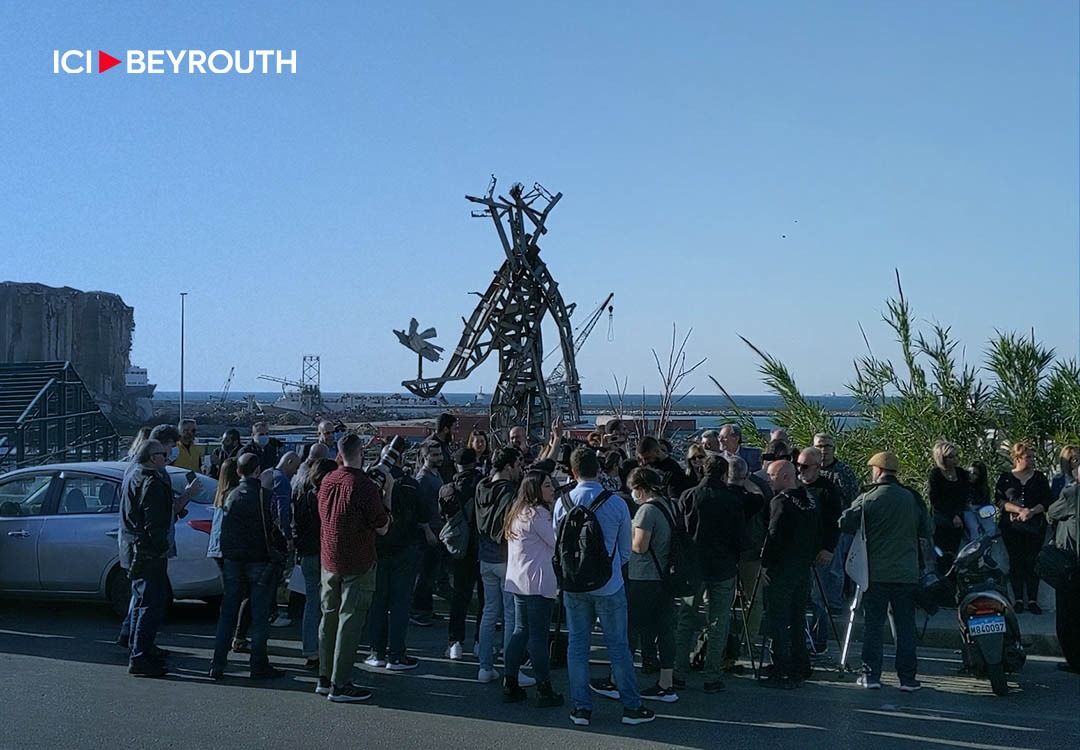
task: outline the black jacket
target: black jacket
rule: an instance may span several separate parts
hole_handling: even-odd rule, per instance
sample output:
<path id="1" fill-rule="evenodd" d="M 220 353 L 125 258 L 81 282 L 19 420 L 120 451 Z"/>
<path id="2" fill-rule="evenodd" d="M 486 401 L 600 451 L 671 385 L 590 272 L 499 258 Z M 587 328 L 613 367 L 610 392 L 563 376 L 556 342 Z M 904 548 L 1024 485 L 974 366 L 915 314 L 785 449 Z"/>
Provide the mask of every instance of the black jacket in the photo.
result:
<path id="1" fill-rule="evenodd" d="M 476 559 L 479 541 L 477 532 L 475 499 L 477 487 L 483 476 L 478 470 L 472 469 L 456 473 L 451 481 L 440 488 L 439 495 L 440 514 L 445 522 L 462 510 L 470 525 L 470 536 L 466 556 L 471 559 Z"/>
<path id="2" fill-rule="evenodd" d="M 517 493 L 518 485 L 510 481 L 488 477 L 478 483 L 475 498 L 477 523 L 479 542 L 479 559 L 484 562 L 495 563 L 506 562 L 507 545 L 502 533 L 505 516 Z"/>
<path id="3" fill-rule="evenodd" d="M 151 560 L 167 558 L 169 553 L 169 529 L 174 522 L 172 489 L 158 471 L 139 466 L 124 482 L 124 491 L 120 507 L 121 531 L 121 563 L 136 577 L 141 565 Z"/>
<path id="4" fill-rule="evenodd" d="M 821 550 L 835 551 L 840 536 L 839 520 L 842 510 L 842 496 L 838 487 L 831 479 L 819 474 L 818 478 L 813 482 L 805 486 L 808 492 L 813 495 L 819 509 L 822 539 L 821 544 Z"/>
<path id="5" fill-rule="evenodd" d="M 291 530 L 293 541 L 298 555 L 305 556 L 321 555 L 320 521 L 320 517 L 318 509 L 318 492 L 314 485 L 306 481 L 297 488 L 292 497 Z"/>
<path id="6" fill-rule="evenodd" d="M 226 498 L 223 510 L 220 545 L 223 559 L 241 562 L 262 562 L 277 561 L 284 555 L 286 548 L 285 540 L 274 519 L 274 509 L 270 491 L 263 488 L 257 478 L 244 478 L 238 487 L 232 490 Z"/>
<path id="7" fill-rule="evenodd" d="M 265 471 L 276 467 L 280 458 L 281 450 L 283 446 L 281 442 L 274 438 L 270 438 L 265 448 L 252 440 L 240 449 L 237 455 L 241 455 L 251 453 L 259 457 L 260 463 L 260 471 Z"/>
<path id="8" fill-rule="evenodd" d="M 679 505 L 687 533 L 693 542 L 701 578 L 705 582 L 718 582 L 727 580 L 736 575 L 741 552 L 746 545 L 746 524 L 742 499 L 732 492 L 720 477 L 707 476 L 700 484 L 684 493 L 680 500 Z"/>
<path id="9" fill-rule="evenodd" d="M 802 487 L 777 493 L 770 502 L 770 516 L 767 536 L 762 555 L 762 566 L 767 569 L 772 582 L 798 580 L 810 574 L 810 565 L 821 548 L 821 516 L 815 499 Z"/>

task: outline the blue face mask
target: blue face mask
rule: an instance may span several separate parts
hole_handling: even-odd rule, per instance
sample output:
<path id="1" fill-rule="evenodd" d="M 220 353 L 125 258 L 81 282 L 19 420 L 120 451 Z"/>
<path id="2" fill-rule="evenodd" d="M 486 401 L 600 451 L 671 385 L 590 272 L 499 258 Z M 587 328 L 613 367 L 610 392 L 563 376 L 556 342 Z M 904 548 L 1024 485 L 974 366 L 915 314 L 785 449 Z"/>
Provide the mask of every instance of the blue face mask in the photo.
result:
<path id="1" fill-rule="evenodd" d="M 260 434 L 255 437 L 255 442 L 260 446 L 264 447 L 268 444 L 269 440 L 269 436 L 265 434 Z"/>
<path id="2" fill-rule="evenodd" d="M 173 462 L 179 457 L 179 447 L 174 445 L 170 450 L 167 457 L 167 462 L 171 464 Z"/>

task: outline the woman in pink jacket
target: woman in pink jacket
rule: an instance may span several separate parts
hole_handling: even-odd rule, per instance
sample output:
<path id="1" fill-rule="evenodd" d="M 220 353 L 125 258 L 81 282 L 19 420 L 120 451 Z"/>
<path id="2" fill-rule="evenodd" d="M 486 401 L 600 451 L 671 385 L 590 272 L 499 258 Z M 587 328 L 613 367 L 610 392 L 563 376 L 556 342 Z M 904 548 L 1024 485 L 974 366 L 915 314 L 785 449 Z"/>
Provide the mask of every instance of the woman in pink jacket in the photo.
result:
<path id="1" fill-rule="evenodd" d="M 508 559 L 504 591 L 514 595 L 515 609 L 514 629 L 505 656 L 504 702 L 519 702 L 527 698 L 526 691 L 519 685 L 517 676 L 527 645 L 537 679 L 538 707 L 554 707 L 563 705 L 563 696 L 553 691 L 550 681 L 548 645 L 548 631 L 558 592 L 553 565 L 556 538 L 552 517 L 554 487 L 549 474 L 531 470 L 526 474 L 513 503 L 505 516 L 504 537 L 508 543 Z"/>

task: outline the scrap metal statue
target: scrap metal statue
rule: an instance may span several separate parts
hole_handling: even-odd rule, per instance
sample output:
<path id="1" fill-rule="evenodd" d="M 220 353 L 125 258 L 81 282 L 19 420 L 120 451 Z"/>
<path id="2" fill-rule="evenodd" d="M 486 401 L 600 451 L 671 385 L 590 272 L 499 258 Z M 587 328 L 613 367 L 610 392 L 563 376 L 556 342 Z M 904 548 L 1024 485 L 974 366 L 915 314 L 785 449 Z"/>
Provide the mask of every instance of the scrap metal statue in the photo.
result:
<path id="1" fill-rule="evenodd" d="M 518 182 L 509 189 L 509 198 L 494 195 L 496 182 L 493 175 L 485 197 L 465 196 L 470 201 L 485 207 L 472 213 L 474 217 L 491 217 L 507 257 L 465 325 L 462 337 L 441 377 L 423 378 L 423 360 L 438 361 L 442 350 L 428 341 L 436 335 L 433 328 L 418 333 L 418 324 L 412 319 L 408 332 L 395 330 L 400 342 L 418 354 L 418 377 L 401 384 L 417 396 L 428 398 L 437 395 L 446 383 L 466 379 L 493 351 L 498 353 L 499 381 L 491 400 L 491 431 L 498 442 L 504 442 L 509 427 L 524 425 L 535 438 L 544 435 L 553 418 L 552 406 L 542 369 L 543 351 L 541 325 L 545 315 L 550 312 L 559 331 L 566 399 L 561 405 L 563 419 L 571 425 L 581 420 L 581 387 L 576 366 L 574 335 L 569 318 L 574 306 L 567 306 L 548 268 L 541 259 L 538 239 L 548 232 L 544 222 L 563 194 L 553 194 L 537 183 L 528 191 Z"/>

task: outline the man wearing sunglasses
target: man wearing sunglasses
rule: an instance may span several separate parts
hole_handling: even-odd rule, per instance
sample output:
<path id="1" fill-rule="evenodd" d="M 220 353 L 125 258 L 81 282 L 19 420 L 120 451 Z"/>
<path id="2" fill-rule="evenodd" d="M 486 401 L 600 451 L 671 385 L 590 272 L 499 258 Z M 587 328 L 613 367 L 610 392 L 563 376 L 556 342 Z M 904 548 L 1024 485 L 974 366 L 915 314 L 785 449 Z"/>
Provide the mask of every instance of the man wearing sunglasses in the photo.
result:
<path id="1" fill-rule="evenodd" d="M 821 519 L 821 547 L 813 563 L 816 580 L 811 582 L 811 606 L 813 617 L 810 633 L 811 638 L 810 651 L 812 656 L 822 656 L 827 653 L 827 641 L 830 634 L 829 608 L 839 608 L 843 578 L 832 564 L 839 537 L 839 519 L 842 508 L 841 494 L 835 483 L 822 473 L 822 451 L 812 447 L 800 451 L 797 463 L 800 483 L 816 501 Z"/>

